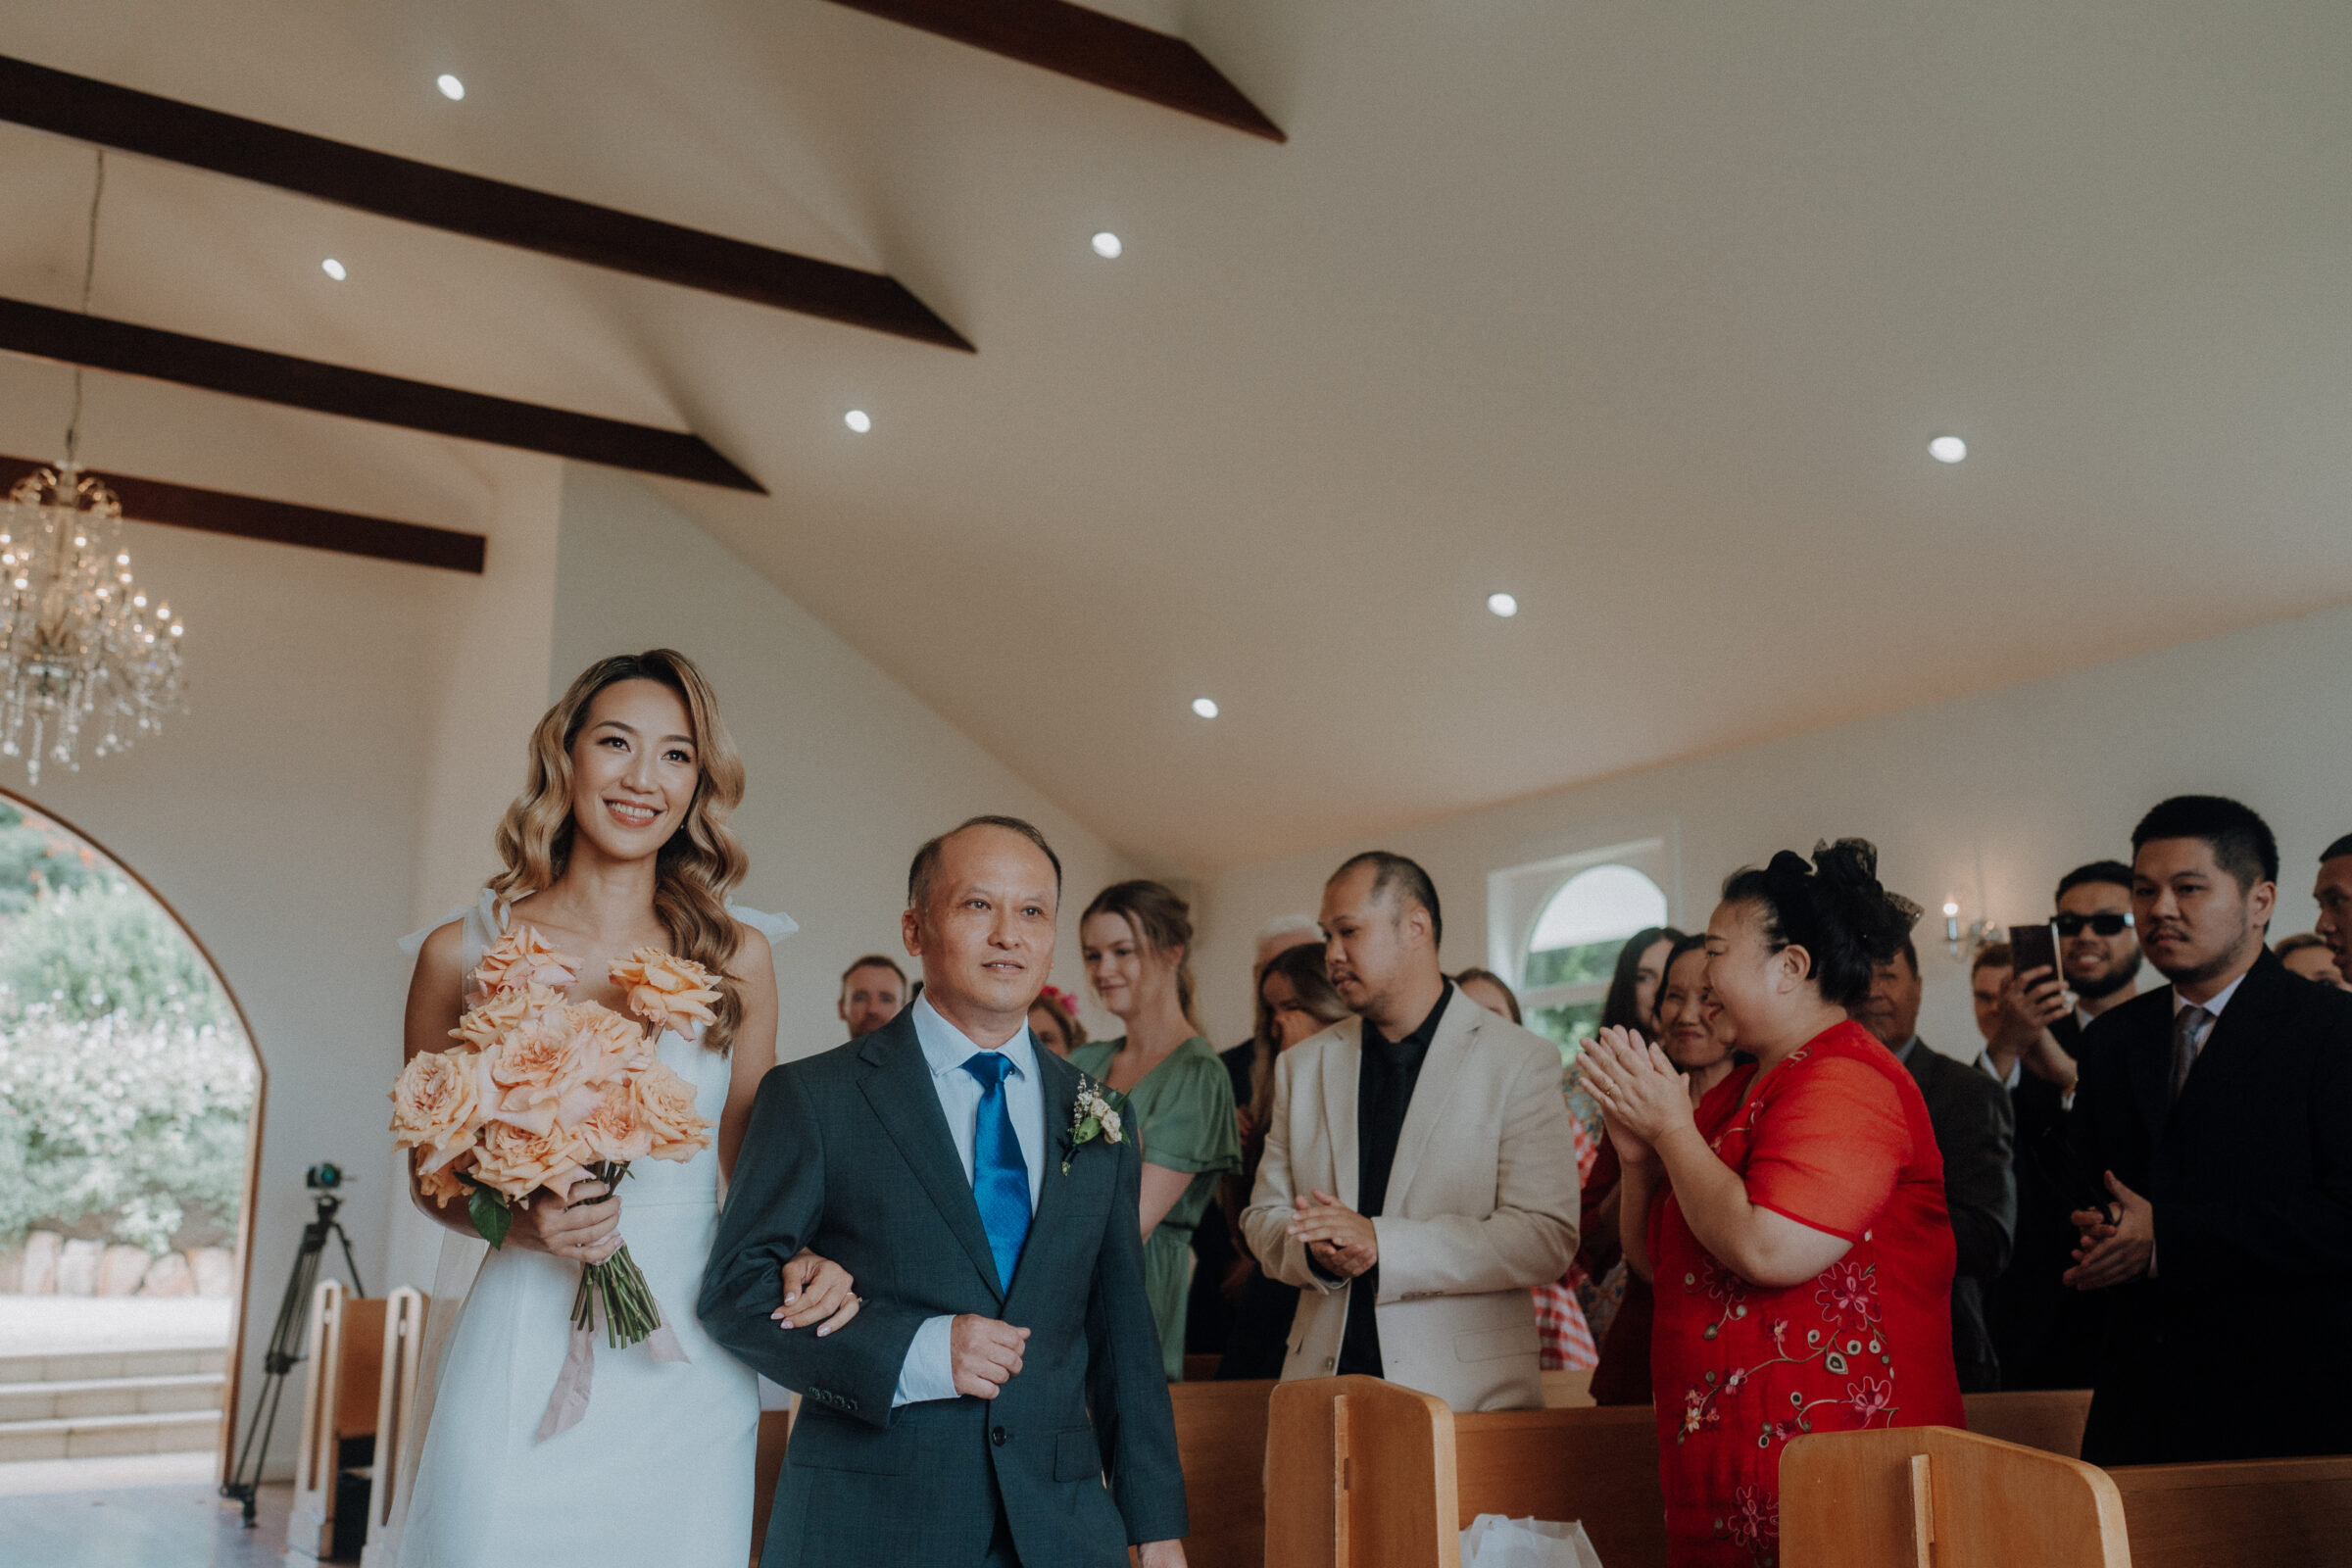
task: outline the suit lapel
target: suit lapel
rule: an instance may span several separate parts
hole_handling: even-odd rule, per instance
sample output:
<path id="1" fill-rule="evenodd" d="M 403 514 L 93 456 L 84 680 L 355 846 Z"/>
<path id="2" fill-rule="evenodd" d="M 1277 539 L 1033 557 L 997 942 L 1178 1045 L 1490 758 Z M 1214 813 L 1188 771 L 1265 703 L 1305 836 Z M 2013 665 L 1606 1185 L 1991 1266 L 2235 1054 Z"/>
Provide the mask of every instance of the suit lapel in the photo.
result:
<path id="1" fill-rule="evenodd" d="M 1421 1159 L 1441 1119 L 1447 1100 L 1461 1076 L 1476 1038 L 1486 1019 L 1492 1017 L 1456 988 L 1449 987 L 1448 1001 L 1417 1079 L 1400 1131 L 1383 1208 L 1389 1214 L 1399 1214 Z"/>
<path id="2" fill-rule="evenodd" d="M 906 1009 L 869 1039 L 858 1055 L 867 1068 L 858 1085 L 882 1125 L 958 1241 L 1000 1300 L 1006 1292 L 998 1278 L 993 1253 L 912 1021 L 911 1009 Z"/>
<path id="3" fill-rule="evenodd" d="M 2170 1082 L 2174 1026 L 2174 993 L 2169 987 L 2162 994 L 2167 1001 L 2157 1027 L 2128 1055 L 2133 1096 L 2153 1146 L 2161 1138 L 2171 1107 Z"/>
<path id="4" fill-rule="evenodd" d="M 2230 1082 L 2254 1066 L 2265 1041 L 2278 1034 L 2281 1015 L 2291 1004 L 2291 994 L 2284 989 L 2291 978 L 2275 956 L 2266 951 L 2261 955 L 2216 1021 L 2198 1055 L 2178 1105 L 2183 1114 L 2195 1115 Z"/>
<path id="5" fill-rule="evenodd" d="M 1337 1026 L 1337 1039 L 1322 1051 L 1319 1061 L 1324 1117 L 1333 1161 L 1336 1196 L 1350 1209 L 1358 1202 L 1359 1155 L 1357 1130 L 1362 1020 L 1351 1016 Z M 1300 1196 L 1308 1189 L 1299 1185 Z"/>
<path id="6" fill-rule="evenodd" d="M 1063 1202 L 1062 1189 L 1068 1185 L 1060 1166 L 1075 1152 L 1071 1135 L 1076 1098 L 1082 1074 L 1065 1060 L 1041 1047 L 1032 1047 L 1039 1071 L 1045 1120 L 1044 1173 L 1032 1225 L 1030 1246 L 1050 1222 L 1057 1217 Z"/>

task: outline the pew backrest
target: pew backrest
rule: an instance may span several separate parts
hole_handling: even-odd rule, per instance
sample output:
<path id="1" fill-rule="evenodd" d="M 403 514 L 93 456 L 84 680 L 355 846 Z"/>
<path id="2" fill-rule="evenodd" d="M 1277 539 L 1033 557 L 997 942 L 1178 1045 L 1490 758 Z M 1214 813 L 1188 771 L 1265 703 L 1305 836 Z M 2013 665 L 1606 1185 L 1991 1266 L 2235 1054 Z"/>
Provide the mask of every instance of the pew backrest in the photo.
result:
<path id="1" fill-rule="evenodd" d="M 2079 1458 L 2091 1396 L 2089 1389 L 2061 1391 L 2019 1391 L 1967 1395 L 1963 1399 L 1967 1429 L 1972 1433 L 2072 1458 Z"/>
<path id="2" fill-rule="evenodd" d="M 1789 1443 L 1780 1461 L 1780 1560 L 1785 1568 L 1850 1568 L 1862 1564 L 1900 1564 L 1922 1568 L 2132 1568 L 2122 1495 L 2108 1474 L 2075 1459 L 1949 1427 L 1910 1427 L 1802 1436 Z"/>
<path id="3" fill-rule="evenodd" d="M 2117 1468 L 2107 1472 L 2119 1492 L 2130 1537 L 2132 1568 L 2281 1568 L 2352 1563 L 2352 1457 L 2339 1456 Z"/>
<path id="4" fill-rule="evenodd" d="M 1180 1463 L 1185 1484 L 1191 1534 L 1186 1538 L 1185 1551 L 1190 1568 L 1261 1568 L 1264 1550 L 1269 1404 L 1276 1385 L 1273 1380 L 1180 1382 L 1170 1386 Z"/>

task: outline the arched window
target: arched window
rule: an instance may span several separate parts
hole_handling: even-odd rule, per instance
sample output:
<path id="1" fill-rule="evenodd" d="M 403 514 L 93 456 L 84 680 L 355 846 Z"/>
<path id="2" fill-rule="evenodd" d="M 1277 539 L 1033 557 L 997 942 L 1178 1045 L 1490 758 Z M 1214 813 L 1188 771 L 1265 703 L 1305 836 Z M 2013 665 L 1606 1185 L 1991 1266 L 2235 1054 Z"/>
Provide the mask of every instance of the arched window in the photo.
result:
<path id="1" fill-rule="evenodd" d="M 1663 839 L 1627 844 L 1495 874 L 1491 892 L 1499 920 L 1489 928 L 1499 940 L 1495 967 L 1515 979 L 1529 1026 L 1561 1044 L 1564 1060 L 1573 1059 L 1576 1044 L 1594 1033 L 1617 957 L 1626 940 L 1643 929 L 1668 924 L 1671 906 L 1662 883 L 1669 879 L 1668 851 Z"/>

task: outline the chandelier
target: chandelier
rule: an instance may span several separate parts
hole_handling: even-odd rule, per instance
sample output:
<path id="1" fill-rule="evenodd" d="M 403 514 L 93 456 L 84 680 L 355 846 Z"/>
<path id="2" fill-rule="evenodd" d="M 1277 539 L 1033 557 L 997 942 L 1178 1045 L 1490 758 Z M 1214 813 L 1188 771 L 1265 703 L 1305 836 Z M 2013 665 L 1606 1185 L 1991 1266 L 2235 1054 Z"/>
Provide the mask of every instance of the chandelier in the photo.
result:
<path id="1" fill-rule="evenodd" d="M 0 527 L 0 754 L 26 759 L 29 783 L 36 785 L 43 757 L 76 770 L 84 727 L 96 730 L 95 757 L 126 750 L 137 736 L 157 731 L 165 713 L 182 710 L 179 644 L 185 626 L 136 586 L 121 538 L 121 506 L 103 482 L 71 461 L 27 475 L 12 489 Z"/>

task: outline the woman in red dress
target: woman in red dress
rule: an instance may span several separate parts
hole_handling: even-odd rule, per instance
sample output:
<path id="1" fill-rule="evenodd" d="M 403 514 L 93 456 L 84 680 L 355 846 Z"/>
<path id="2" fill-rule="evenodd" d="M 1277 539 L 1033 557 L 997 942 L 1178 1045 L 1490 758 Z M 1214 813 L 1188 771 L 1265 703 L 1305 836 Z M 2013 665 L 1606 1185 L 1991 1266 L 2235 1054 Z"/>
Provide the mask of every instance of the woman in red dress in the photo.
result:
<path id="1" fill-rule="evenodd" d="M 1817 850 L 1812 864 L 1789 851 L 1731 878 L 1709 924 L 1707 983 L 1755 1063 L 1738 1068 L 1694 1108 L 1665 1054 L 1629 1031 L 1608 1031 L 1590 1051 L 1585 1075 L 1626 1170 L 1620 1221 L 1629 1261 L 1654 1283 L 1652 1357 L 1669 1549 L 1673 1568 L 1771 1568 L 1779 1559 L 1777 1468 L 1782 1447 L 1803 1432 L 1964 1422 L 1949 1337 L 1954 1242 L 1943 1198 L 1941 1162 L 1922 1096 L 1897 1059 L 1845 1014 L 1918 912 L 1880 888 L 1871 845 L 1848 839 Z"/>

